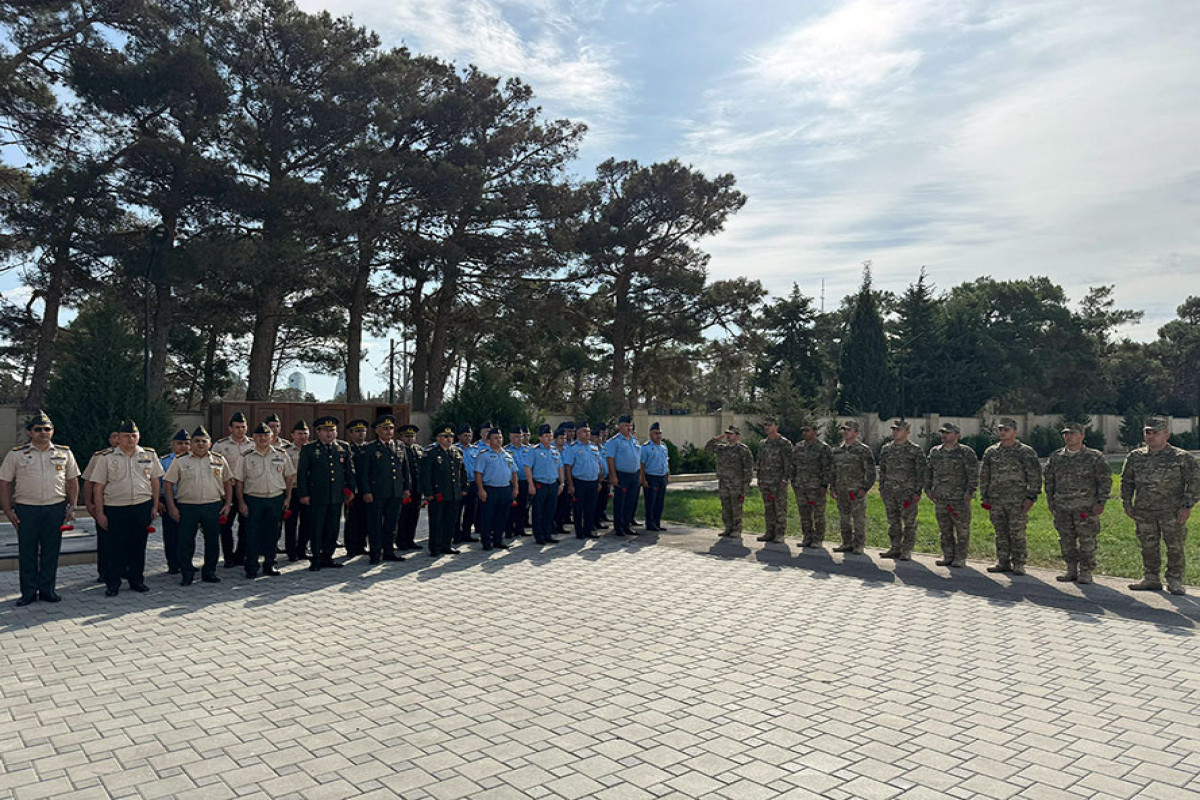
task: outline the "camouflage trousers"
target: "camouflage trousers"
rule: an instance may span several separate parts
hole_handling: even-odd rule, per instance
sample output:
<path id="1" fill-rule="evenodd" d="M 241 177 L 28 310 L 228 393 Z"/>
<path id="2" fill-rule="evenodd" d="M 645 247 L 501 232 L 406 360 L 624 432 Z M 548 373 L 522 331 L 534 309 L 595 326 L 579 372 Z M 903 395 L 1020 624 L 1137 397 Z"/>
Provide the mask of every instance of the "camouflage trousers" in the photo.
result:
<path id="1" fill-rule="evenodd" d="M 1027 559 L 1027 548 L 1026 531 L 1028 514 L 1024 509 L 1024 500 L 1002 502 L 994 501 L 989 513 L 995 532 L 995 543 L 998 563 L 1014 567 L 1023 567 Z"/>
<path id="2" fill-rule="evenodd" d="M 804 541 L 814 544 L 819 544 L 824 541 L 826 530 L 825 514 L 826 506 L 826 490 L 822 488 L 807 489 L 799 487 L 794 487 Z"/>
<path id="3" fill-rule="evenodd" d="M 1185 547 L 1187 535 L 1187 524 L 1179 524 L 1176 510 L 1166 514 L 1135 511 L 1136 535 L 1140 543 L 1145 577 L 1158 581 L 1161 568 L 1161 552 L 1160 543 L 1165 546 L 1167 554 L 1167 565 L 1165 575 L 1167 581 L 1183 581 L 1185 569 Z"/>
<path id="4" fill-rule="evenodd" d="M 888 523 L 888 535 L 892 549 L 906 554 L 911 554 L 915 543 L 917 524 L 917 515 L 919 503 L 912 500 L 915 493 L 894 492 L 889 490 L 881 493 Z"/>
<path id="5" fill-rule="evenodd" d="M 743 488 L 734 488 L 720 487 L 718 493 L 721 503 L 724 533 L 731 534 L 740 534 L 742 530 L 744 492 Z"/>
<path id="6" fill-rule="evenodd" d="M 837 490 L 836 499 L 839 516 L 840 531 L 843 545 L 861 549 L 865 546 L 867 521 L 865 493 L 856 491 L 852 500 L 849 491 Z"/>
<path id="7" fill-rule="evenodd" d="M 1058 507 L 1054 514 L 1054 524 L 1059 536 L 1060 549 L 1062 557 L 1069 569 L 1077 565 L 1080 571 L 1092 572 L 1095 568 L 1095 555 L 1100 527 L 1100 517 L 1091 516 L 1090 509 L 1069 510 Z"/>
<path id="8" fill-rule="evenodd" d="M 955 501 L 934 500 L 935 515 L 939 526 L 941 550 L 945 559 L 952 560 L 965 560 L 968 556 L 971 522 L 971 505 L 963 500 Z"/>
<path id="9" fill-rule="evenodd" d="M 765 536 L 768 541 L 776 541 L 781 542 L 785 540 L 787 525 L 788 483 L 772 480 L 764 482 L 760 477 L 759 486 L 764 505 Z"/>

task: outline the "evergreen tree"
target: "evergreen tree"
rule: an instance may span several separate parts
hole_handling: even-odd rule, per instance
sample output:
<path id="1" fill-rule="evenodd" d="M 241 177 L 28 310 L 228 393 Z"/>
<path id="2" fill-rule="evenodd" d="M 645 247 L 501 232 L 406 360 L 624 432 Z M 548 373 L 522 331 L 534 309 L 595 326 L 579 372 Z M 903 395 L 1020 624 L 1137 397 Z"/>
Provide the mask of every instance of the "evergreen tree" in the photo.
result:
<path id="1" fill-rule="evenodd" d="M 890 414 L 894 404 L 893 377 L 889 372 L 887 346 L 883 320 L 876 297 L 872 290 L 870 262 L 865 262 L 863 273 L 863 283 L 854 299 L 852 315 L 840 355 L 839 366 L 839 392 L 837 406 L 839 412 L 845 414 L 874 411 L 882 417 Z"/>
<path id="2" fill-rule="evenodd" d="M 924 266 L 916 282 L 908 287 L 897 303 L 892 351 L 897 380 L 899 414 L 910 416 L 938 410 L 941 400 L 939 390 L 942 384 L 943 331 L 933 287 L 927 281 Z"/>

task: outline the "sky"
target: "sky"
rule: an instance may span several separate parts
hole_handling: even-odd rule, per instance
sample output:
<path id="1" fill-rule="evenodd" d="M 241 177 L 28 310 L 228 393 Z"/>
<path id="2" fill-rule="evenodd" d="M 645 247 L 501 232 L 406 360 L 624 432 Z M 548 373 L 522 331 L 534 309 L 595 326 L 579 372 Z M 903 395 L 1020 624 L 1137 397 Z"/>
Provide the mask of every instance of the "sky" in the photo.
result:
<path id="1" fill-rule="evenodd" d="M 1135 339 L 1151 339 L 1185 296 L 1200 293 L 1200 19 L 1194 0 L 859 0 L 732 2 L 722 0 L 298 0 L 303 8 L 349 16 L 379 34 L 383 42 L 527 81 L 548 116 L 572 118 L 590 126 L 575 171 L 584 178 L 607 157 L 652 162 L 676 157 L 710 175 L 731 171 L 750 200 L 719 235 L 705 241 L 712 280 L 746 275 L 760 280 L 772 294 L 786 294 L 794 283 L 833 309 L 861 281 L 861 263 L 870 259 L 877 288 L 901 292 L 925 266 L 930 281 L 941 290 L 984 275 L 1000 279 L 1047 275 L 1077 300 L 1093 285 L 1115 284 L 1117 304 L 1146 312 L 1143 321 L 1122 331 Z M 374 369 L 386 362 L 387 342 L 368 342 L 364 389 L 379 388 Z M 309 389 L 330 396 L 335 378 L 309 375 Z"/>

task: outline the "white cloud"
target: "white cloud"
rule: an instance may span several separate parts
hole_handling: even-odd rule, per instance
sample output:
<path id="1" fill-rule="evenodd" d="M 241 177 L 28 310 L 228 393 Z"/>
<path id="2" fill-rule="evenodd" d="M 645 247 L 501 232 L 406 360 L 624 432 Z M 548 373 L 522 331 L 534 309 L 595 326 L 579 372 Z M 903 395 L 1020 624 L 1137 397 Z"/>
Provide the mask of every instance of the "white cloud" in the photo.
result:
<path id="1" fill-rule="evenodd" d="M 709 246 L 715 277 L 753 273 L 777 293 L 795 281 L 814 294 L 824 276 L 833 304 L 858 284 L 860 260 L 874 259 L 877 284 L 899 290 L 926 264 L 934 281 L 945 288 L 985 273 L 1004 278 L 1046 273 L 1078 298 L 1089 284 L 1116 283 L 1118 303 L 1149 312 L 1134 334 L 1147 337 L 1194 287 L 1200 252 L 1196 231 L 1200 153 L 1194 144 L 1200 131 L 1200 53 L 1194 46 L 1200 25 L 1170 0 L 1130 4 L 1118 2 L 980 2 L 961 0 L 895 3 L 851 0 L 748 51 L 744 62 L 709 89 L 705 106 L 683 126 L 690 157 L 706 171 L 734 171 L 751 202 Z M 1132 282 L 1132 274 L 1182 279 Z"/>

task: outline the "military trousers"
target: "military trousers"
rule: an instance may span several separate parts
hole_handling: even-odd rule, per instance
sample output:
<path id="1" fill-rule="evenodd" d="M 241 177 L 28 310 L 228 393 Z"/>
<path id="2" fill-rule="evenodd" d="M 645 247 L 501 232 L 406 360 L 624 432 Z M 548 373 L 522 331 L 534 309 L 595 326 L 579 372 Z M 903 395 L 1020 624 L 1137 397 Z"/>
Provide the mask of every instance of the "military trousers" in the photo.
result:
<path id="1" fill-rule="evenodd" d="M 554 525 L 554 516 L 557 504 L 559 482 L 556 480 L 549 483 L 535 482 L 536 493 L 531 497 L 533 534 L 536 542 L 540 544 L 547 544 L 552 537 Z"/>
<path id="2" fill-rule="evenodd" d="M 460 501 L 447 497 L 439 501 L 436 494 L 429 499 L 428 510 L 428 518 L 429 534 L 428 543 L 429 551 L 433 556 L 448 553 L 459 529 Z"/>
<path id="3" fill-rule="evenodd" d="M 595 517 L 595 505 L 598 497 L 599 485 L 598 480 L 587 480 L 573 479 L 574 493 L 572 501 L 574 508 L 574 523 L 576 538 L 581 539 L 588 538 L 593 532 Z"/>
<path id="4" fill-rule="evenodd" d="M 178 556 L 179 524 L 167 514 L 162 514 L 161 518 L 162 536 L 165 556 L 169 572 L 173 573 L 180 570 Z"/>
<path id="5" fill-rule="evenodd" d="M 787 524 L 788 490 L 789 484 L 785 481 L 774 479 L 764 481 L 760 476 L 759 487 L 762 496 L 764 508 L 765 536 L 767 540 L 781 542 L 785 540 Z"/>
<path id="6" fill-rule="evenodd" d="M 507 528 L 508 518 L 513 500 L 513 495 L 511 484 L 498 486 L 484 486 L 487 497 L 486 501 L 480 501 L 480 518 L 479 531 L 483 549 L 490 549 L 503 543 L 504 534 Z"/>
<path id="7" fill-rule="evenodd" d="M 881 493 L 888 523 L 888 534 L 892 550 L 910 555 L 915 545 L 920 491 L 911 492 L 888 490 Z"/>
<path id="8" fill-rule="evenodd" d="M 827 491 L 825 487 L 805 488 L 793 485 L 795 497 L 799 513 L 804 543 L 820 544 L 824 541 L 826 532 L 826 523 L 825 516 Z"/>
<path id="9" fill-rule="evenodd" d="M 724 534 L 737 535 L 742 534 L 744 498 L 744 487 L 735 487 L 719 486 L 718 493 L 721 504 Z"/>
<path id="10" fill-rule="evenodd" d="M 370 556 L 377 557 L 385 553 L 394 553 L 395 548 L 394 544 L 402 507 L 406 505 L 400 496 L 384 497 L 375 495 L 372 503 L 363 503 L 368 526 L 368 545 Z M 413 504 L 410 498 L 407 505 Z"/>
<path id="11" fill-rule="evenodd" d="M 989 514 L 995 533 L 995 541 L 998 564 L 1023 568 L 1027 560 L 1026 530 L 1028 517 L 1028 512 L 1024 510 L 1024 500 L 998 502 L 993 500 Z"/>
<path id="12" fill-rule="evenodd" d="M 459 505 L 461 517 L 453 542 L 467 542 L 471 537 L 472 530 L 480 532 L 481 513 L 480 504 L 473 483 L 474 475 L 469 475 L 469 490 Z"/>
<path id="13" fill-rule="evenodd" d="M 939 527 L 940 545 L 945 560 L 965 560 L 968 556 L 971 522 L 971 504 L 962 500 L 954 501 L 934 500 L 935 515 Z"/>
<path id="14" fill-rule="evenodd" d="M 565 532 L 565 526 L 572 520 L 573 506 L 572 499 L 569 493 L 564 490 L 557 498 L 555 516 L 554 522 L 557 532 Z"/>
<path id="15" fill-rule="evenodd" d="M 839 513 L 839 522 L 842 545 L 850 547 L 857 551 L 865 548 L 867 523 L 866 504 L 866 493 L 858 489 L 853 492 L 846 490 L 837 490 L 836 495 L 837 508 Z"/>
<path id="16" fill-rule="evenodd" d="M 602 479 L 597 499 L 595 522 L 609 522 L 607 510 L 609 501 L 611 494 L 611 485 L 606 479 Z M 593 526 L 598 528 L 598 525 Z"/>
<path id="17" fill-rule="evenodd" d="M 640 485 L 638 472 L 627 472 L 617 471 L 617 484 L 613 489 L 614 528 L 617 532 L 632 533 L 632 524 L 638 504 L 638 497 Z M 594 504 L 592 508 L 594 514 Z"/>
<path id="18" fill-rule="evenodd" d="M 300 504 L 298 495 L 293 491 L 288 508 L 292 513 L 283 521 L 284 533 L 285 551 L 289 560 L 295 561 L 306 557 L 309 540 L 309 522 L 305 507 Z"/>
<path id="19" fill-rule="evenodd" d="M 66 512 L 66 501 L 44 505 L 13 504 L 13 508 L 20 523 L 17 527 L 19 581 L 21 597 L 31 597 L 37 592 L 48 594 L 54 593 L 62 538 L 62 527 Z"/>
<path id="20" fill-rule="evenodd" d="M 654 475 L 646 474 L 647 485 L 644 490 L 645 501 L 644 506 L 645 521 L 648 528 L 660 528 L 665 499 L 667 480 L 667 475 Z"/>
<path id="21" fill-rule="evenodd" d="M 256 577 L 259 569 L 259 558 L 263 570 L 273 569 L 275 565 L 280 520 L 283 512 L 284 495 L 281 493 L 275 497 L 265 498 L 246 496 L 245 501 L 249 511 L 247 518 L 247 538 L 244 567 L 247 577 Z"/>
<path id="22" fill-rule="evenodd" d="M 309 519 L 309 529 L 311 540 L 311 563 L 323 566 L 331 562 L 336 548 L 343 507 L 343 503 L 327 504 L 313 503 L 306 508 Z"/>
<path id="23" fill-rule="evenodd" d="M 107 583 L 104 571 L 110 560 L 109 550 L 111 540 L 107 528 L 101 526 L 97 521 L 96 526 L 97 554 L 97 573 L 99 581 Z"/>
<path id="24" fill-rule="evenodd" d="M 1095 568 L 1095 556 L 1100 525 L 1100 517 L 1092 516 L 1090 508 L 1065 509 L 1060 507 L 1054 513 L 1054 524 L 1059 536 L 1060 550 L 1062 557 L 1069 568 L 1076 567 L 1081 571 L 1092 572 Z"/>
<path id="25" fill-rule="evenodd" d="M 421 492 L 411 492 L 409 503 L 401 505 L 397 530 L 395 537 L 395 548 L 405 550 L 415 548 L 415 536 L 420 516 L 423 498 Z"/>
<path id="26" fill-rule="evenodd" d="M 519 478 L 518 483 L 519 487 L 515 497 L 516 505 L 511 508 L 508 526 L 508 538 L 523 535 L 527 524 L 529 499 L 528 488 L 528 482 Z"/>
<path id="27" fill-rule="evenodd" d="M 238 566 L 242 564 L 244 560 L 247 529 L 246 518 L 232 512 L 227 518 L 226 523 L 220 527 L 220 541 L 226 567 Z M 237 533 L 235 542 L 234 529 L 235 520 L 237 524 Z"/>
<path id="28" fill-rule="evenodd" d="M 1187 534 L 1187 525 L 1178 523 L 1178 511 L 1174 510 L 1168 513 L 1159 513 L 1135 510 L 1134 515 L 1137 536 L 1141 548 L 1144 577 L 1158 581 L 1161 569 L 1161 549 L 1165 547 L 1167 555 L 1167 564 L 1165 574 L 1167 581 L 1182 581 L 1185 573 L 1186 559 L 1185 549 Z"/>
<path id="29" fill-rule="evenodd" d="M 202 577 L 215 577 L 220 550 L 220 533 L 219 514 L 222 501 L 207 503 L 176 503 L 180 514 L 177 556 L 181 574 L 191 578 L 195 573 L 194 559 L 197 531 L 201 529 L 203 537 L 203 560 L 201 570 Z"/>
<path id="30" fill-rule="evenodd" d="M 343 537 L 343 542 L 348 556 L 361 555 L 367 551 L 369 531 L 368 511 L 367 506 L 362 500 L 362 494 L 356 494 L 353 503 L 347 506 L 345 513 L 345 525 Z"/>
<path id="31" fill-rule="evenodd" d="M 153 517 L 153 504 L 148 500 L 141 503 L 125 506 L 105 506 L 104 511 L 107 518 L 109 535 L 108 562 L 104 570 L 105 582 L 110 589 L 118 589 L 122 579 L 127 579 L 131 587 L 144 583 L 145 556 L 149 525 Z"/>

